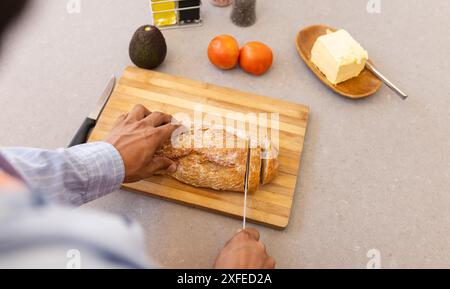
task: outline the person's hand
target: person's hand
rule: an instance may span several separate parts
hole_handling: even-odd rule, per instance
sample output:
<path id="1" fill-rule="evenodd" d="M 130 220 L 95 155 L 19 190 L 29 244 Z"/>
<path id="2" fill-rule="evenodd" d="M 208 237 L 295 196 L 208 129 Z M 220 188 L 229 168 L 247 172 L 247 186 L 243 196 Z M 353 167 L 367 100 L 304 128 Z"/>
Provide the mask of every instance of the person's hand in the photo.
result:
<path id="1" fill-rule="evenodd" d="M 172 116 L 159 112 L 151 112 L 142 105 L 136 105 L 130 113 L 119 116 L 116 124 L 104 141 L 112 144 L 119 152 L 123 160 L 125 168 L 125 183 L 135 182 L 152 176 L 155 172 L 160 171 L 175 172 L 177 168 L 176 164 L 172 160 L 162 157 L 154 157 L 155 152 L 160 148 L 163 143 L 171 137 L 171 135 L 178 126 L 172 122 Z"/>
<path id="2" fill-rule="evenodd" d="M 260 242 L 260 233 L 255 229 L 246 229 L 238 232 L 224 247 L 217 258 L 214 267 L 216 269 L 275 269 L 275 260 L 267 254 L 265 245 Z"/>

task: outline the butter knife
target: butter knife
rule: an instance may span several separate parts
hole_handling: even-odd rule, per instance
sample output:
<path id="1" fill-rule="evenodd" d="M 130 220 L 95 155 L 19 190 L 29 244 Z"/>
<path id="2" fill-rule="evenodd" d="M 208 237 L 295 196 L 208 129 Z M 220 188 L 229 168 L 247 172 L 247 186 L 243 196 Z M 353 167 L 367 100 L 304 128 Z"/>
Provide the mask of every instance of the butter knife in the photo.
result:
<path id="1" fill-rule="evenodd" d="M 409 96 L 405 93 L 395 85 L 385 76 L 369 62 L 366 62 L 366 68 L 376 75 L 376 76 L 380 79 L 390 88 L 399 95 L 402 99 L 402 100 L 406 100 L 408 97 Z"/>

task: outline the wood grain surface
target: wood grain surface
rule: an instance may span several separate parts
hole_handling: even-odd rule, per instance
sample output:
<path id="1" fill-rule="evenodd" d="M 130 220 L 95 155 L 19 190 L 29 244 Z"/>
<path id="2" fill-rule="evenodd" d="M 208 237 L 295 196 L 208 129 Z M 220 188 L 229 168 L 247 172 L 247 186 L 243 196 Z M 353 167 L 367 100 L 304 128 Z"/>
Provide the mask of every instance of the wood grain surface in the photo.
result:
<path id="1" fill-rule="evenodd" d="M 250 221 L 281 229 L 286 228 L 288 224 L 292 206 L 308 120 L 309 110 L 306 106 L 222 87 L 157 72 L 132 67 L 128 67 L 124 72 L 88 141 L 97 141 L 103 139 L 113 126 L 117 117 L 121 114 L 130 111 L 135 104 L 142 104 L 153 111 L 160 111 L 171 114 L 183 112 L 193 117 L 194 111 L 200 104 L 205 113 L 224 115 L 228 112 L 257 113 L 279 113 L 279 164 L 279 174 L 271 184 L 262 186 L 254 193 L 249 195 L 247 216 Z M 228 192 L 222 192 L 189 186 L 167 176 L 156 176 L 138 183 L 122 185 L 124 189 L 135 191 L 238 218 L 242 218 L 244 198 L 242 193 Z M 269 120 L 267 127 L 272 129 L 273 125 Z"/>

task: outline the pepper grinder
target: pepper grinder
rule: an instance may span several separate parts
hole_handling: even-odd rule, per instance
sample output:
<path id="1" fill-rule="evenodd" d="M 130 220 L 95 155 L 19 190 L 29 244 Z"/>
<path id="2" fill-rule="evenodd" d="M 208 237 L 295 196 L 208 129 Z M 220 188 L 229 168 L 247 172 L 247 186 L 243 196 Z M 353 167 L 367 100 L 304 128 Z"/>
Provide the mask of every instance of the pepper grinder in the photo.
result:
<path id="1" fill-rule="evenodd" d="M 236 25 L 242 27 L 248 27 L 252 25 L 256 22 L 256 0 L 234 0 L 234 2 L 231 17 L 232 22 Z"/>

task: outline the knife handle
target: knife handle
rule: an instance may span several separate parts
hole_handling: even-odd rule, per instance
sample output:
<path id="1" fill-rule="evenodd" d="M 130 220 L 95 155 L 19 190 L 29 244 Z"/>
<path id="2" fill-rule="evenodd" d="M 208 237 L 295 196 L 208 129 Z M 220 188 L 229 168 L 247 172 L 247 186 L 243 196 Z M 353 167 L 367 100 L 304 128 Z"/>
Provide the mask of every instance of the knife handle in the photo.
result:
<path id="1" fill-rule="evenodd" d="M 86 142 L 91 131 L 95 126 L 96 125 L 96 121 L 90 118 L 86 118 L 81 126 L 73 138 L 69 145 L 69 147 L 71 147 L 82 144 Z"/>

